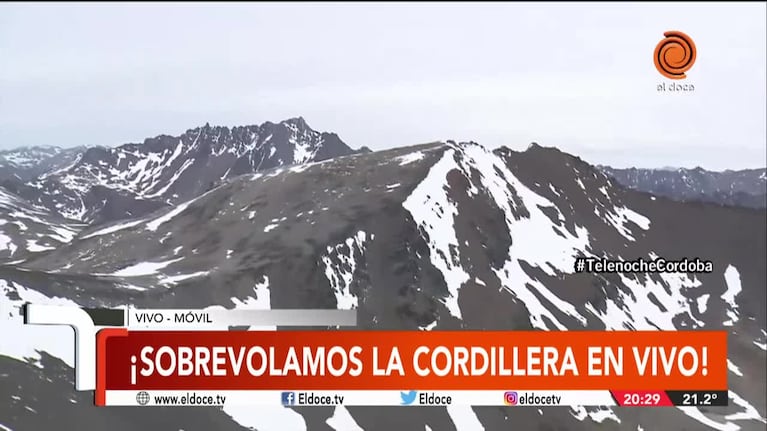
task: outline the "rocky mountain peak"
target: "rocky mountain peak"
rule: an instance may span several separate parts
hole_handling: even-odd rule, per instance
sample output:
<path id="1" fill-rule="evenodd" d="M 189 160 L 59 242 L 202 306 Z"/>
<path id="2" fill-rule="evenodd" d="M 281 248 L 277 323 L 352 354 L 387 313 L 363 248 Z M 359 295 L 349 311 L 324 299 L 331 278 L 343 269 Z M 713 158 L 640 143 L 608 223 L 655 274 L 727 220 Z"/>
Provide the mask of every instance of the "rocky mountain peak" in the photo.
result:
<path id="1" fill-rule="evenodd" d="M 320 133 L 310 128 L 303 117 L 295 117 L 277 123 L 267 122 L 260 125 L 232 127 L 212 126 L 208 123 L 177 136 L 164 134 L 145 139 L 141 144 L 126 144 L 115 147 L 92 147 L 82 151 L 82 155 L 69 166 L 52 173 L 34 176 L 23 182 L 8 185 L 22 197 L 61 216 L 82 221 L 106 221 L 129 216 L 194 197 L 214 184 L 235 176 L 283 166 L 314 162 L 355 153 L 336 134 Z M 13 183 L 16 179 L 6 177 L 6 182 Z"/>

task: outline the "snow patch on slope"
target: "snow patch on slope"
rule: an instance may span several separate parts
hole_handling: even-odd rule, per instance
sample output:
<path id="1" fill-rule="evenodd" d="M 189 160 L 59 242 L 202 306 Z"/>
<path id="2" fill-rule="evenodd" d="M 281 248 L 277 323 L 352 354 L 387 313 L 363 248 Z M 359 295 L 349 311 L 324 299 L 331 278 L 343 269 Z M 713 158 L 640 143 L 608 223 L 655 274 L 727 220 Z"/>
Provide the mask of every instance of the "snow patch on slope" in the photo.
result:
<path id="1" fill-rule="evenodd" d="M 350 290 L 352 284 L 354 273 L 358 266 L 355 256 L 362 256 L 364 252 L 365 244 L 368 235 L 363 231 L 358 231 L 354 236 L 349 238 L 344 242 L 335 246 L 327 246 L 327 254 L 321 258 L 325 266 L 325 274 L 336 297 L 338 309 L 354 309 L 358 307 L 358 299 Z"/>
<path id="2" fill-rule="evenodd" d="M 175 262 L 182 260 L 184 258 L 179 258 L 170 260 L 158 262 L 141 262 L 121 269 L 111 274 L 93 274 L 102 276 L 104 275 L 111 276 L 124 277 L 143 276 L 156 274 L 160 270 Z"/>
<path id="3" fill-rule="evenodd" d="M 244 427 L 261 431 L 282 431 L 286 430 L 307 431 L 307 426 L 303 416 L 292 409 L 282 406 L 265 406 L 237 405 L 229 403 L 224 405 L 223 411 L 235 421 Z"/>
<path id="4" fill-rule="evenodd" d="M 27 240 L 27 245 L 26 247 L 27 251 L 34 253 L 46 251 L 55 249 L 55 247 L 38 244 L 36 240 Z"/>
<path id="5" fill-rule="evenodd" d="M 729 391 L 728 395 L 733 404 L 743 408 L 742 411 L 725 416 L 724 418 L 727 422 L 722 422 L 716 421 L 708 417 L 697 407 L 677 407 L 690 417 L 696 420 L 702 424 L 719 431 L 738 431 L 742 428 L 733 421 L 756 421 L 767 424 L 767 420 L 759 414 L 757 409 L 748 402 L 733 391 Z"/>
<path id="6" fill-rule="evenodd" d="M 269 284 L 269 278 L 265 275 L 260 282 L 255 283 L 253 290 L 255 297 L 248 297 L 244 300 L 240 300 L 237 298 L 230 298 L 235 305 L 235 309 L 248 309 L 267 310 L 271 309 L 271 304 Z"/>
<path id="7" fill-rule="evenodd" d="M 700 281 L 683 273 L 662 274 L 660 282 L 647 277 L 645 284 L 641 284 L 636 278 L 630 278 L 624 274 L 618 274 L 626 291 L 618 287 L 618 296 L 611 299 L 603 289 L 606 302 L 604 312 L 597 310 L 590 302 L 586 304 L 586 308 L 604 324 L 606 330 L 676 330 L 674 323 L 675 318 L 683 315 L 694 321 L 688 299 L 682 292 L 687 289 L 695 288 L 701 285 Z M 653 298 L 667 310 L 662 310 L 651 298 Z M 702 327 L 704 322 L 696 322 Z"/>
<path id="8" fill-rule="evenodd" d="M 753 341 L 753 344 L 758 347 L 762 350 L 766 350 L 767 352 L 767 331 L 763 330 L 761 330 L 762 337 Z"/>
<path id="9" fill-rule="evenodd" d="M 158 282 L 161 284 L 169 284 L 173 285 L 179 282 L 190 279 L 195 278 L 201 277 L 209 274 L 209 271 L 199 271 L 193 273 L 185 274 L 181 274 L 170 276 L 165 277 Z"/>
<path id="10" fill-rule="evenodd" d="M 204 310 L 218 310 L 229 309 L 240 310 L 244 309 L 249 310 L 267 310 L 271 309 L 271 301 L 269 284 L 269 280 L 268 276 L 264 276 L 254 284 L 253 295 L 247 296 L 243 299 L 235 297 L 229 298 L 233 305 L 232 309 L 219 305 L 213 305 L 205 308 Z M 248 331 L 277 331 L 276 326 L 249 326 Z"/>
<path id="11" fill-rule="evenodd" d="M 725 419 L 732 421 L 754 420 L 763 423 L 767 423 L 767 420 L 759 414 L 757 409 L 746 400 L 733 391 L 729 391 L 728 394 L 733 403 L 743 408 L 743 411 L 725 416 Z"/>
<path id="12" fill-rule="evenodd" d="M 347 409 L 341 405 L 337 405 L 334 410 L 333 416 L 326 420 L 326 424 L 336 431 L 364 431 L 355 421 Z"/>
<path id="13" fill-rule="evenodd" d="M 728 304 L 729 308 L 726 313 L 729 319 L 723 323 L 726 326 L 731 326 L 739 320 L 738 307 L 735 299 L 742 290 L 740 275 L 738 271 L 734 266 L 730 265 L 729 264 L 724 273 L 724 277 L 727 285 L 727 289 L 721 298 Z"/>
<path id="14" fill-rule="evenodd" d="M 648 230 L 650 226 L 650 220 L 646 217 L 626 207 L 615 207 L 613 211 L 608 211 L 605 215 L 608 221 L 622 236 L 631 241 L 636 241 L 629 227 L 629 223 L 632 223 L 644 230 Z"/>
<path id="15" fill-rule="evenodd" d="M 4 234 L 0 234 L 0 250 L 8 250 L 10 251 L 10 255 L 13 255 L 17 249 L 17 246 L 15 245 L 10 237 Z"/>
<path id="16" fill-rule="evenodd" d="M 151 231 L 155 231 L 163 224 L 169 221 L 184 211 L 193 201 L 189 201 L 178 206 L 172 210 L 146 224 L 146 229 Z"/>
<path id="17" fill-rule="evenodd" d="M 143 196 L 147 198 L 152 198 L 161 196 L 167 192 L 176 182 L 186 169 L 194 163 L 195 159 L 187 159 L 179 169 L 175 172 L 170 180 L 161 188 L 155 192 Z"/>
<path id="18" fill-rule="evenodd" d="M 570 412 L 577 420 L 582 421 L 589 417 L 593 422 L 601 423 L 608 419 L 621 424 L 621 421 L 610 408 L 602 407 L 595 407 L 573 406 Z"/>
<path id="19" fill-rule="evenodd" d="M 51 224 L 50 229 L 54 232 L 48 236 L 50 236 L 55 239 L 63 243 L 67 243 L 72 241 L 79 231 L 75 230 L 68 226 L 58 225 L 60 226 L 52 225 Z M 42 220 L 39 221 L 44 223 Z"/>
<path id="20" fill-rule="evenodd" d="M 417 225 L 425 232 L 429 239 L 430 259 L 432 264 L 442 273 L 448 289 L 448 297 L 442 300 L 451 315 L 460 319 L 461 313 L 458 303 L 458 292 L 463 283 L 469 280 L 469 276 L 460 264 L 459 246 L 454 229 L 455 216 L 459 213 L 456 207 L 450 200 L 445 184 L 447 174 L 454 169 L 460 169 L 454 158 L 456 150 L 450 149 L 445 152 L 440 160 L 432 166 L 426 178 L 416 187 L 408 198 L 403 202 L 402 206 L 409 211 Z"/>
<path id="21" fill-rule="evenodd" d="M 424 158 L 423 152 L 419 151 L 407 154 L 395 158 L 395 161 L 398 161 L 400 165 L 406 165 L 420 160 Z"/>
<path id="22" fill-rule="evenodd" d="M 89 234 L 82 237 L 82 239 L 86 239 L 91 238 L 96 236 L 100 236 L 120 231 L 120 230 L 127 229 L 131 227 L 136 226 L 144 222 L 144 220 L 134 220 L 136 221 L 125 222 L 116 224 L 99 230 Z"/>
<path id="23" fill-rule="evenodd" d="M 468 406 L 448 405 L 446 409 L 457 430 L 484 430 L 485 428 L 479 420 L 472 407 Z"/>
<path id="24" fill-rule="evenodd" d="M 300 164 L 304 163 L 312 158 L 313 154 L 310 147 L 308 143 L 296 143 L 294 146 L 294 157 L 293 164 Z"/>
<path id="25" fill-rule="evenodd" d="M 743 377 L 743 375 L 739 368 L 729 359 L 727 359 L 727 366 L 729 371 L 736 375 L 740 377 Z"/>
<path id="26" fill-rule="evenodd" d="M 700 296 L 699 296 L 696 301 L 698 306 L 698 310 L 700 314 L 704 314 L 706 312 L 707 308 L 708 301 L 710 297 L 710 294 L 704 294 Z"/>

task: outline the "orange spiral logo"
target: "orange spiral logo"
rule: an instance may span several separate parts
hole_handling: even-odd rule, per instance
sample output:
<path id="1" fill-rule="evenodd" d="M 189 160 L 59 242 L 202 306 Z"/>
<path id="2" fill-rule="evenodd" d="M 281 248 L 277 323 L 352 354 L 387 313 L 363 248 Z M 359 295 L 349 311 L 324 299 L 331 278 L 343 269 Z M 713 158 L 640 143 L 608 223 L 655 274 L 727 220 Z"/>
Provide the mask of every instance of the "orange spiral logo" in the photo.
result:
<path id="1" fill-rule="evenodd" d="M 696 58 L 696 46 L 690 37 L 684 33 L 679 31 L 668 31 L 664 33 L 665 38 L 659 42 L 654 51 L 654 62 L 658 71 L 664 76 L 671 79 L 686 79 L 685 72 L 691 69 L 695 62 Z"/>

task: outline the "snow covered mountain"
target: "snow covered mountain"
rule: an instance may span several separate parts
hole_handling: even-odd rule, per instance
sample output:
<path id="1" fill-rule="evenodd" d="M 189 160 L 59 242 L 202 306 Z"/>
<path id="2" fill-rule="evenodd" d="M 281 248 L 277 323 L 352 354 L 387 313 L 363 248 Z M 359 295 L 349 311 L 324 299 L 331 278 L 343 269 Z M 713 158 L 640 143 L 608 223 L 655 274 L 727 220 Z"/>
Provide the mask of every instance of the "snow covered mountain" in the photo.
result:
<path id="1" fill-rule="evenodd" d="M 161 199 L 178 195 L 172 206 L 139 217 L 87 228 L 71 241 L 52 250 L 28 255 L 23 261 L 0 266 L 0 333 L 18 335 L 0 338 L 0 429 L 109 429 L 115 431 L 142 429 L 225 430 L 497 430 L 504 429 L 547 430 L 765 430 L 767 403 L 764 392 L 766 351 L 767 220 L 762 210 L 678 202 L 627 189 L 579 158 L 535 145 L 520 153 L 503 148 L 491 152 L 476 143 L 445 142 L 371 153 L 359 153 L 301 165 L 283 166 L 252 174 L 233 169 L 213 188 L 192 182 L 192 189 L 204 191 L 197 196 L 161 173 L 144 182 L 124 178 L 132 194 L 148 199 L 169 184 Z M 729 330 L 730 406 L 710 409 L 554 408 L 488 407 L 372 408 L 361 407 L 178 409 L 107 409 L 92 407 L 92 394 L 73 391 L 71 330 L 56 337 L 21 324 L 20 305 L 26 301 L 79 304 L 85 306 L 187 307 L 356 308 L 363 329 L 411 329 L 668 330 L 701 328 Z M 574 274 L 575 256 L 602 256 L 614 259 L 695 257 L 714 261 L 714 271 L 708 274 Z M 181 142 L 213 132 L 198 130 Z M 252 138 L 265 146 L 271 140 Z"/>
<path id="2" fill-rule="evenodd" d="M 280 122 L 234 128 L 205 126 L 189 130 L 177 137 L 164 135 L 148 139 L 142 144 L 128 144 L 113 148 L 93 147 L 81 152 L 70 165 L 55 171 L 49 171 L 33 181 L 5 181 L 5 188 L 39 207 L 66 218 L 92 223 L 96 223 L 141 216 L 157 209 L 193 198 L 221 181 L 235 176 L 280 166 L 306 163 L 354 153 L 336 134 L 313 131 L 301 117 Z"/>
<path id="3" fill-rule="evenodd" d="M 721 172 L 708 171 L 701 168 L 689 169 L 680 168 L 652 169 L 617 169 L 604 166 L 599 166 L 602 170 L 622 184 L 633 189 L 639 190 L 682 201 L 697 201 L 717 203 L 723 205 L 763 208 L 767 207 L 767 169 L 750 169 L 733 171 L 729 170 Z"/>
<path id="4" fill-rule="evenodd" d="M 31 181 L 49 172 L 55 171 L 71 164 L 85 149 L 84 147 L 64 148 L 53 146 L 34 146 L 0 151 L 0 183 L 8 180 L 12 181 L 25 182 Z"/>
<path id="5" fill-rule="evenodd" d="M 33 207 L 26 201 L 0 188 L 0 263 L 16 260 L 31 253 L 40 252 L 54 249 L 72 240 L 87 225 L 73 222 L 51 214 L 43 210 Z"/>

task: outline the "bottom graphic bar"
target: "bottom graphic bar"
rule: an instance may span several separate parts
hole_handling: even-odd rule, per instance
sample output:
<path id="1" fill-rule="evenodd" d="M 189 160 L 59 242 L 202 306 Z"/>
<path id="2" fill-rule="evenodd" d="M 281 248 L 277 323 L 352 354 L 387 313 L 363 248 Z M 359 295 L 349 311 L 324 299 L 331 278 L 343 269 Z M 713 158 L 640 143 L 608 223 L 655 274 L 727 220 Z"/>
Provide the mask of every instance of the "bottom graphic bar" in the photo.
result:
<path id="1" fill-rule="evenodd" d="M 105 400 L 106 406 L 213 406 L 236 405 L 307 406 L 345 405 L 354 406 L 441 406 L 454 405 L 477 406 L 614 406 L 659 407 L 678 405 L 694 405 L 697 399 L 717 400 L 709 405 L 720 405 L 727 400 L 726 391 L 722 394 L 716 392 L 716 398 L 712 395 L 715 391 L 705 392 L 709 395 L 700 394 L 691 402 L 693 392 L 666 391 L 610 391 L 606 390 L 516 391 L 471 390 L 461 391 L 398 391 L 376 390 L 301 391 L 245 390 L 222 391 L 150 390 L 107 390 Z"/>

